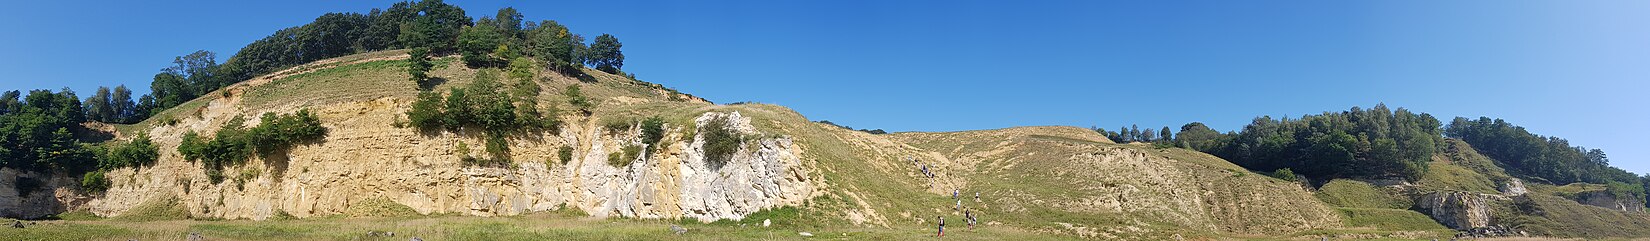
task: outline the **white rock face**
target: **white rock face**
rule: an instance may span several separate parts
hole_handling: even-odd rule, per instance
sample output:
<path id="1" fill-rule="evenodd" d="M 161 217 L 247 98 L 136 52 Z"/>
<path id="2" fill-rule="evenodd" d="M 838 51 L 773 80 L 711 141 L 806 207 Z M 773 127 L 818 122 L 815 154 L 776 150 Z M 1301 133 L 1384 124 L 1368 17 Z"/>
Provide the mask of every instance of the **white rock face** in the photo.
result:
<path id="1" fill-rule="evenodd" d="M 65 189 L 60 196 L 36 194 L 22 199 L 10 188 L 0 191 L 0 215 L 19 217 L 84 209 L 101 216 L 116 216 L 150 200 L 174 198 L 194 217 L 262 220 L 282 212 L 301 218 L 344 213 L 368 201 L 385 200 L 406 206 L 421 214 L 452 213 L 480 216 L 512 215 L 577 207 L 593 216 L 617 216 L 643 218 L 692 218 L 707 222 L 719 219 L 738 219 L 762 209 L 798 204 L 820 193 L 821 180 L 807 171 L 799 157 L 801 150 L 787 136 L 747 140 L 727 164 L 719 169 L 705 166 L 701 137 L 684 138 L 679 127 L 668 126 L 659 151 L 617 167 L 608 164 L 608 155 L 627 145 L 638 145 L 639 129 L 609 134 L 593 121 L 571 122 L 558 133 L 522 134 L 509 136 L 512 164 L 505 166 L 471 166 L 459 162 L 457 147 L 463 143 L 479 156 L 484 142 L 480 133 L 422 132 L 412 128 L 393 128 L 398 116 L 409 108 L 410 100 L 384 99 L 311 107 L 330 131 L 324 141 L 292 147 L 286 154 L 254 159 L 245 165 L 224 170 L 226 180 L 215 184 L 209 181 L 199 163 L 185 161 L 175 151 L 183 133 L 191 129 L 208 136 L 236 113 L 247 112 L 232 104 L 215 101 L 200 111 L 200 117 L 190 117 L 173 126 L 160 126 L 148 132 L 163 153 L 157 165 L 140 169 L 123 168 L 110 171 L 111 189 L 95 197 L 77 196 Z M 701 127 L 710 116 L 729 117 L 736 130 L 759 137 L 749 119 L 735 113 L 709 113 L 697 119 Z M 573 159 L 564 164 L 558 159 L 557 150 L 565 145 L 574 149 Z M 15 174 L 0 171 L 0 186 L 10 187 Z M 289 114 L 297 108 L 266 111 Z M 71 187 L 75 180 L 55 180 Z M 55 207 L 36 203 L 62 204 Z"/>
<path id="2" fill-rule="evenodd" d="M 1443 191 L 1424 195 L 1419 199 L 1416 205 L 1428 213 L 1432 217 L 1440 223 L 1451 228 L 1461 230 L 1467 229 L 1488 227 L 1490 223 L 1489 207 L 1487 203 L 1487 199 L 1500 197 L 1489 195 L 1465 192 L 1449 191 Z"/>
<path id="3" fill-rule="evenodd" d="M 718 169 L 706 162 L 703 148 L 704 140 L 701 134 L 696 136 L 691 147 L 686 150 L 679 174 L 684 184 L 681 193 L 681 209 L 685 217 L 693 217 L 705 222 L 723 218 L 741 219 L 745 215 L 765 208 L 799 203 L 811 197 L 813 188 L 804 169 L 791 167 L 802 166 L 790 138 L 766 139 L 747 143 L 723 166 Z M 755 129 L 737 112 L 724 114 L 712 112 L 702 115 L 695 120 L 698 126 L 706 126 L 712 118 L 728 118 L 729 128 L 740 132 L 751 133 Z"/>
<path id="4" fill-rule="evenodd" d="M 1512 196 L 1520 196 L 1529 193 L 1527 189 L 1520 179 L 1512 178 L 1503 184 L 1500 191 L 1502 191 L 1503 195 L 1511 197 Z"/>

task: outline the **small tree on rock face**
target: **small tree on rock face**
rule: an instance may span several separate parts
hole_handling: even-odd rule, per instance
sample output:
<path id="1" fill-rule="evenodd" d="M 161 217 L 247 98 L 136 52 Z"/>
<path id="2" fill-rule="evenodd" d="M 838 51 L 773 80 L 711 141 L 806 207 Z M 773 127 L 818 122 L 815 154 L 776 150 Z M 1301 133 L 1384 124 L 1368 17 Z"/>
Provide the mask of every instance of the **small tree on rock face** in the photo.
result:
<path id="1" fill-rule="evenodd" d="M 412 81 L 413 81 L 421 88 L 429 83 L 425 82 L 428 78 L 427 73 L 433 66 L 429 58 L 429 49 L 420 47 L 421 48 L 414 48 L 409 52 L 408 67 L 408 72 Z"/>
<path id="2" fill-rule="evenodd" d="M 413 126 L 427 130 L 441 127 L 443 119 L 442 106 L 444 101 L 441 95 L 437 93 L 429 91 L 422 91 L 418 96 L 416 101 L 412 104 L 412 108 L 407 114 L 409 120 Z"/>
<path id="3" fill-rule="evenodd" d="M 593 104 L 583 96 L 579 87 L 576 85 L 570 85 L 565 89 L 564 94 L 568 99 L 569 103 L 574 107 L 586 115 L 590 115 Z"/>

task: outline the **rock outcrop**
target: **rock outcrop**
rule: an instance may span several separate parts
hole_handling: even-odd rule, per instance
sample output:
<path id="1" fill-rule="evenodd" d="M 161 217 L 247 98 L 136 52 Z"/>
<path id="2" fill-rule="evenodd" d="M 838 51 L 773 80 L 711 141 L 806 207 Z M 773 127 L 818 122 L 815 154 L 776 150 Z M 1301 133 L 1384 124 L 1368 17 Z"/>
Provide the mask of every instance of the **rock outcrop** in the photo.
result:
<path id="1" fill-rule="evenodd" d="M 1489 201 L 1494 197 L 1476 193 L 1452 191 L 1441 191 L 1423 195 L 1415 202 L 1417 207 L 1441 224 L 1454 229 L 1464 230 L 1491 226 Z"/>
<path id="2" fill-rule="evenodd" d="M 1644 212 L 1644 201 L 1630 195 L 1620 196 L 1605 190 L 1599 190 L 1576 193 L 1574 200 L 1579 203 L 1593 206 L 1602 207 L 1614 210 L 1633 212 Z"/>
<path id="3" fill-rule="evenodd" d="M 628 145 L 639 145 L 639 129 L 609 131 L 589 119 L 564 126 L 561 131 L 510 135 L 510 165 L 477 166 L 461 163 L 459 149 L 480 149 L 481 133 L 440 131 L 433 133 L 393 126 L 410 105 L 408 99 L 389 98 L 309 107 L 330 131 L 324 141 L 293 147 L 284 153 L 258 158 L 241 166 L 224 170 L 227 181 L 211 183 L 198 163 L 183 160 L 175 151 L 184 131 L 212 132 L 236 114 L 246 112 L 230 98 L 214 100 L 197 116 L 174 125 L 156 127 L 148 132 L 163 152 L 160 162 L 144 169 L 122 168 L 108 172 L 112 187 L 104 194 L 85 203 L 70 203 L 67 209 L 85 209 L 101 216 L 118 216 L 147 200 L 173 198 L 193 217 L 261 220 L 283 213 L 302 218 L 347 213 L 366 206 L 403 205 L 420 214 L 454 213 L 478 216 L 512 215 L 577 207 L 593 216 L 615 216 L 645 218 L 692 218 L 707 222 L 722 219 L 738 219 L 763 209 L 800 204 L 819 193 L 820 181 L 805 168 L 798 149 L 787 136 L 758 134 L 748 119 L 736 113 L 705 113 L 729 117 L 736 130 L 764 138 L 749 139 L 720 169 L 705 166 L 700 136 L 683 137 L 684 133 L 698 133 L 667 125 L 667 136 L 655 152 L 615 166 L 608 159 Z M 572 160 L 561 164 L 557 149 L 566 146 L 575 149 Z M 298 107 L 284 107 L 266 111 L 281 113 L 296 111 Z"/>
<path id="4" fill-rule="evenodd" d="M 1502 195 L 1509 196 L 1520 196 L 1528 193 L 1528 190 L 1523 183 L 1521 179 L 1513 178 L 1508 178 L 1501 186 L 1498 190 L 1502 192 Z"/>
<path id="5" fill-rule="evenodd" d="M 86 197 L 77 193 L 75 187 L 78 183 L 76 179 L 42 173 L 24 172 L 8 168 L 0 168 L 0 217 L 28 219 L 40 218 L 66 211 L 71 204 L 84 202 Z"/>

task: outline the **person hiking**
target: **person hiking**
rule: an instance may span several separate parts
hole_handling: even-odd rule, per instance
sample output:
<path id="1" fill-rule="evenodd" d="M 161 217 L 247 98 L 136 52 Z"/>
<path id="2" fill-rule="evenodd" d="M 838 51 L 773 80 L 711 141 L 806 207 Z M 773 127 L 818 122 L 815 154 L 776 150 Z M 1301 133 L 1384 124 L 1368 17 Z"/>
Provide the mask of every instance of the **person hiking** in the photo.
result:
<path id="1" fill-rule="evenodd" d="M 970 214 L 967 218 L 968 224 L 969 222 L 970 229 L 972 229 L 974 225 L 978 223 L 977 216 L 977 214 Z"/>
<path id="2" fill-rule="evenodd" d="M 964 212 L 964 216 L 965 222 L 968 226 L 968 227 L 971 231 L 974 227 L 973 214 L 972 216 L 971 210 L 965 210 Z"/>
<path id="3" fill-rule="evenodd" d="M 955 189 L 953 191 L 953 198 L 956 199 L 957 199 L 960 191 L 961 190 Z"/>
<path id="4" fill-rule="evenodd" d="M 942 216 L 938 216 L 936 217 L 938 221 L 938 230 L 937 237 L 943 237 L 944 230 L 945 224 L 945 219 L 944 219 L 942 214 Z"/>
<path id="5" fill-rule="evenodd" d="M 981 202 L 980 195 L 978 191 L 977 190 L 974 196 L 974 201 L 978 203 L 979 202 Z"/>
<path id="6" fill-rule="evenodd" d="M 954 207 L 954 211 L 961 211 L 961 200 L 959 199 L 957 199 Z"/>

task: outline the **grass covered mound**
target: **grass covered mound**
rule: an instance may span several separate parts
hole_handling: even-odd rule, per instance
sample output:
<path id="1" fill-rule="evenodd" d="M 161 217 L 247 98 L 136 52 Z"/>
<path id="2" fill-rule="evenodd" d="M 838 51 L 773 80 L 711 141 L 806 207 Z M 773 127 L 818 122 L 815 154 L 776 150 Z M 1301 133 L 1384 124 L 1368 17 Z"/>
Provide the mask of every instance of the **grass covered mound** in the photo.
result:
<path id="1" fill-rule="evenodd" d="M 385 198 L 369 198 L 351 205 L 344 211 L 344 215 L 348 217 L 406 217 L 419 216 L 420 214 L 410 207 L 397 203 Z"/>
<path id="2" fill-rule="evenodd" d="M 1398 209 L 1370 208 L 1336 208 L 1345 218 L 1345 223 L 1352 227 L 1366 227 L 1384 230 L 1432 230 L 1449 229 L 1424 214 L 1410 210 Z"/>
<path id="3" fill-rule="evenodd" d="M 1408 198 L 1394 192 L 1377 187 L 1365 182 L 1346 179 L 1335 179 L 1322 186 L 1314 196 L 1328 204 L 1339 207 L 1348 208 L 1373 208 L 1396 209 L 1406 209 L 1413 205 L 1413 201 Z"/>

